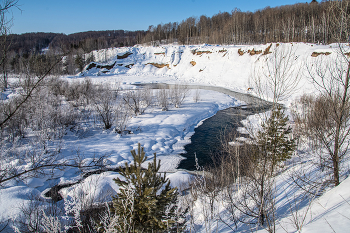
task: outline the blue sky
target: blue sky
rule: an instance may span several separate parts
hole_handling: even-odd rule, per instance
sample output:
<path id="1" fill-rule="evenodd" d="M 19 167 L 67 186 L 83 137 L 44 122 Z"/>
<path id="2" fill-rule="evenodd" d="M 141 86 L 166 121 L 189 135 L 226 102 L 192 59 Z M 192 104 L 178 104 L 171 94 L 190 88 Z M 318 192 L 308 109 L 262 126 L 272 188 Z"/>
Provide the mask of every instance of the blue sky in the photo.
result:
<path id="1" fill-rule="evenodd" d="M 19 6 L 21 10 L 14 8 L 8 16 L 13 16 L 13 25 L 10 32 L 18 34 L 29 32 L 50 32 L 70 34 L 71 33 L 95 30 L 147 30 L 149 25 L 157 25 L 161 23 L 180 22 L 189 17 L 197 17 L 204 15 L 210 17 L 220 12 L 230 12 L 237 7 L 242 11 L 253 11 L 264 8 L 267 6 L 273 7 L 283 5 L 295 4 L 302 1 L 292 0 L 284 0 L 280 1 L 274 0 L 267 1 L 261 0 L 148 0 L 150 1 L 142 0 L 19 0 Z"/>

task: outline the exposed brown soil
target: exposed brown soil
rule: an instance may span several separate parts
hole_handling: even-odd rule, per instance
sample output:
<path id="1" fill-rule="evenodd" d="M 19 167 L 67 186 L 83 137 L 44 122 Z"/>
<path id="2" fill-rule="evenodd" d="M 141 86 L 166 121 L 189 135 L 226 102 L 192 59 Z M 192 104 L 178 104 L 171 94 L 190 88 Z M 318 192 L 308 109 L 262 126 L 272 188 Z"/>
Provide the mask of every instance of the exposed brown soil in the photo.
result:
<path id="1" fill-rule="evenodd" d="M 329 52 L 314 52 L 310 55 L 313 57 L 316 57 L 320 55 L 327 55 L 325 56 L 332 54 Z"/>
<path id="2" fill-rule="evenodd" d="M 196 53 L 194 54 L 199 55 L 206 54 L 210 54 L 213 52 L 209 51 L 196 51 Z"/>
<path id="3" fill-rule="evenodd" d="M 195 67 L 196 63 L 195 61 L 191 61 L 190 63 L 193 67 L 194 65 Z"/>
<path id="4" fill-rule="evenodd" d="M 210 54 L 213 52 L 209 51 L 202 51 L 192 50 L 192 54 L 195 55 Z"/>
<path id="5" fill-rule="evenodd" d="M 251 56 L 254 55 L 261 54 L 262 52 L 262 50 L 258 50 L 257 52 L 254 48 L 252 50 L 248 50 L 248 52 Z"/>
<path id="6" fill-rule="evenodd" d="M 241 56 L 246 53 L 250 54 L 251 56 L 259 54 L 263 53 L 262 52 L 262 50 L 255 50 L 254 48 L 251 50 L 249 50 L 246 52 L 240 49 L 238 49 L 238 54 Z"/>
<path id="7" fill-rule="evenodd" d="M 270 53 L 271 46 L 272 48 L 272 42 L 264 51 L 263 55 L 266 55 L 272 53 L 271 51 Z"/>
<path id="8" fill-rule="evenodd" d="M 158 68 L 168 67 L 166 68 L 170 69 L 169 64 L 165 64 L 153 63 L 148 63 L 145 65 L 152 65 Z"/>

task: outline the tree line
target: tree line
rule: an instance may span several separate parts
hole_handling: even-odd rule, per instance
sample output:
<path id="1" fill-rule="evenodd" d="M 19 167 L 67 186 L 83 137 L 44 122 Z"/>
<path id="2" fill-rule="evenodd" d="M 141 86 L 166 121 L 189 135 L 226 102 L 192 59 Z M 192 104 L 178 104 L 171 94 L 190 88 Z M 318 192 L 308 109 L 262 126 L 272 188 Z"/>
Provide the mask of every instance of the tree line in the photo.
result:
<path id="1" fill-rule="evenodd" d="M 154 26 L 150 26 L 143 40 L 144 43 L 159 42 L 170 43 L 176 41 L 182 44 L 196 44 L 200 43 L 217 44 L 254 44 L 276 42 L 294 42 L 327 43 L 335 42 L 334 35 L 339 33 L 340 29 L 333 23 L 336 19 L 332 18 L 332 13 L 333 1 L 323 1 L 320 3 L 313 1 L 310 3 L 299 3 L 292 5 L 288 5 L 271 8 L 269 7 L 253 12 L 243 12 L 237 8 L 231 11 L 231 13 L 225 12 L 219 13 L 211 17 L 203 15 L 199 17 L 190 17 L 179 23 L 175 22 Z M 342 37 L 342 41 L 347 41 L 348 38 Z"/>
<path id="2" fill-rule="evenodd" d="M 64 49 L 73 48 L 77 49 L 79 48 L 83 49 L 86 54 L 94 50 L 104 49 L 106 48 L 115 47 L 132 46 L 138 43 L 140 43 L 145 33 L 144 31 L 135 31 L 113 30 L 109 30 L 107 31 L 91 31 L 75 33 L 67 35 L 62 33 L 50 33 L 38 32 L 19 34 L 13 34 L 7 35 L 7 39 L 10 52 L 13 52 L 22 56 L 25 54 L 29 54 L 33 53 L 37 54 L 43 53 L 43 49 L 47 48 L 53 50 L 57 51 Z"/>

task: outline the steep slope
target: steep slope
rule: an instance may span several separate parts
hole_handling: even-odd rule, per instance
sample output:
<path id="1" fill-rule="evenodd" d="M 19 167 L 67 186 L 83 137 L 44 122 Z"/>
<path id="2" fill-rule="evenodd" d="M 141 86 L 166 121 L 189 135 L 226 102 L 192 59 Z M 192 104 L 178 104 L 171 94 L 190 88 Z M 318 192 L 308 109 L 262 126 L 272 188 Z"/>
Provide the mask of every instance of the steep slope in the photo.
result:
<path id="1" fill-rule="evenodd" d="M 255 70 L 264 66 L 264 62 L 280 44 L 274 44 L 243 46 L 229 45 L 225 46 L 207 45 L 198 45 L 185 46 L 177 45 L 169 45 L 157 47 L 145 47 L 139 46 L 119 48 L 113 48 L 106 50 L 93 51 L 97 62 L 108 60 L 108 63 L 100 63 L 106 65 L 114 65 L 109 69 L 96 67 L 89 69 L 85 68 L 81 75 L 86 76 L 97 76 L 101 75 L 108 76 L 122 75 L 133 76 L 168 76 L 174 82 L 198 83 L 225 87 L 234 90 L 245 92 L 252 86 L 249 81 Z M 295 65 L 298 71 L 302 72 L 307 71 L 300 68 L 305 67 L 305 62 L 319 59 L 311 55 L 316 52 L 321 52 L 320 56 L 324 57 L 327 59 L 335 55 L 333 49 L 338 45 L 317 45 L 301 43 L 292 43 L 288 44 L 281 44 L 284 50 L 290 50 L 294 53 Z M 300 85 L 302 88 L 298 93 L 311 90 L 305 76 Z M 256 72 L 265 72 L 259 70 Z"/>

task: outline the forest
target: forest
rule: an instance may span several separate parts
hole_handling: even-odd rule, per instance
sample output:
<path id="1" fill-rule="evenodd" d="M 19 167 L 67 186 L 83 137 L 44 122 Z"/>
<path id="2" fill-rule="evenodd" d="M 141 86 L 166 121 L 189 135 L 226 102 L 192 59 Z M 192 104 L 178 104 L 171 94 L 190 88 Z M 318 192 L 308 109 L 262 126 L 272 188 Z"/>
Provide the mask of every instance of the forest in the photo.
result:
<path id="1" fill-rule="evenodd" d="M 180 23 L 176 22 L 164 24 L 160 24 L 156 26 L 150 26 L 142 42 L 152 43 L 171 43 L 176 41 L 182 44 L 199 44 L 203 43 L 212 44 L 257 44 L 273 42 L 298 42 L 321 43 L 325 44 L 335 42 L 334 34 L 339 34 L 339 28 L 336 28 L 332 22 L 331 7 L 330 1 L 323 1 L 319 4 L 316 0 L 309 3 L 300 3 L 293 5 L 288 5 L 272 8 L 268 7 L 254 12 L 243 12 L 238 9 L 231 10 L 231 14 L 227 12 L 219 13 L 211 17 L 203 15 L 198 18 L 194 17 L 187 18 Z M 343 37 L 343 41 L 348 39 Z"/>

